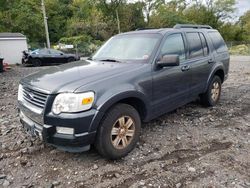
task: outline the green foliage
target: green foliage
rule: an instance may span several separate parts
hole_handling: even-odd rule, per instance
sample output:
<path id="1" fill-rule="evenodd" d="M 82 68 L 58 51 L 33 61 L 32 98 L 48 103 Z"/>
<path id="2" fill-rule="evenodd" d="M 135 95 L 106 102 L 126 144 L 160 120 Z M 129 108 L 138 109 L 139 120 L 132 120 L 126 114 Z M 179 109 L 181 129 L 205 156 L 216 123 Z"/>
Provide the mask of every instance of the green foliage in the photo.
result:
<path id="1" fill-rule="evenodd" d="M 224 40 L 227 41 L 241 41 L 242 39 L 242 34 L 241 36 L 242 31 L 241 27 L 239 25 L 230 23 L 227 23 L 220 26 L 219 30 L 222 36 L 224 36 Z"/>
<path id="2" fill-rule="evenodd" d="M 209 1 L 211 5 L 209 10 L 215 14 L 216 15 L 218 19 L 224 19 L 231 18 L 232 13 L 234 13 L 235 9 L 234 4 L 235 6 L 236 2 L 235 0 L 211 0 Z"/>
<path id="3" fill-rule="evenodd" d="M 87 35 L 79 35 L 81 36 L 68 37 L 64 37 L 59 40 L 59 43 L 66 44 L 73 44 L 75 49 L 77 49 L 79 53 L 81 53 L 83 55 L 88 56 L 94 52 L 100 45 L 101 47 L 102 42 L 98 40 L 93 40 L 93 38 L 91 36 Z"/>
<path id="4" fill-rule="evenodd" d="M 106 17 L 112 20 L 116 20 L 116 13 L 115 11 L 121 7 L 125 5 L 126 5 L 127 2 L 124 0 L 95 0 L 97 7 L 105 16 Z"/>
<path id="5" fill-rule="evenodd" d="M 38 14 L 41 10 L 39 6 L 36 6 L 37 2 L 36 0 L 16 0 L 11 3 L 8 1 L 10 4 L 7 3 L 6 7 L 9 7 L 0 12 L 0 32 L 19 32 L 23 33 L 28 36 L 29 40 L 34 41 L 41 41 L 42 37 L 43 37 L 44 33 L 42 18 L 42 14 Z"/>
<path id="6" fill-rule="evenodd" d="M 239 23 L 242 29 L 242 39 L 248 41 L 250 41 L 250 10 L 248 11 L 247 11 L 244 15 L 240 17 L 240 21 Z"/>
<path id="7" fill-rule="evenodd" d="M 176 8 L 175 4 L 166 4 L 168 5 L 163 4 L 158 7 L 152 15 L 149 23 L 150 27 L 162 28 L 165 27 L 172 27 L 177 23 L 188 23 L 188 21 L 180 11 L 178 11 L 177 6 Z"/>
<path id="8" fill-rule="evenodd" d="M 142 11 L 143 7 L 143 4 L 139 2 L 135 3 L 126 4 L 120 7 L 118 12 L 119 14 L 120 19 L 121 31 L 124 32 L 139 29 L 137 28 L 142 28 L 146 27 L 146 24 L 144 20 L 144 16 Z"/>
<path id="9" fill-rule="evenodd" d="M 61 2 L 61 0 L 45 0 L 46 9 L 48 20 L 48 25 L 50 37 L 50 39 L 52 42 L 56 42 L 62 37 L 60 36 L 64 36 L 66 32 L 66 25 L 68 17 L 71 16 L 71 11 L 68 9 L 68 5 Z"/>
<path id="10" fill-rule="evenodd" d="M 88 53 L 100 44 L 100 41 L 104 41 L 118 33 L 118 19 L 121 32 L 124 32 L 146 27 L 160 28 L 163 27 L 172 27 L 178 23 L 208 24 L 214 28 L 219 30 L 227 41 L 237 41 L 246 40 L 250 41 L 250 11 L 241 17 L 237 23 L 228 23 L 235 10 L 235 0 L 171 0 L 167 1 L 161 0 L 140 0 L 135 1 L 121 0 L 45 0 L 45 4 L 48 18 L 48 25 L 51 43 L 56 43 L 60 42 L 82 46 L 81 52 Z M 26 35 L 31 46 L 38 46 L 46 41 L 45 37 L 43 17 L 41 9 L 41 0 L 0 0 L 0 32 L 20 32 Z"/>
<path id="11" fill-rule="evenodd" d="M 232 46 L 229 50 L 230 54 L 235 55 L 250 55 L 250 46 L 245 45 L 243 44 L 244 45 L 240 45 Z"/>
<path id="12" fill-rule="evenodd" d="M 104 40 L 110 37 L 113 33 L 110 34 L 110 31 L 109 26 L 110 22 L 105 20 L 105 18 L 102 12 L 100 11 L 94 6 L 89 2 L 85 0 L 83 4 L 77 4 L 80 2 L 75 2 L 71 7 L 73 13 L 72 17 L 68 20 L 67 25 L 67 35 L 70 36 L 86 34 L 91 36 L 92 37 L 100 40 Z"/>
<path id="13" fill-rule="evenodd" d="M 219 21 L 214 13 L 209 10 L 208 9 L 207 7 L 203 5 L 197 6 L 193 5 L 195 6 L 188 7 L 190 8 L 184 10 L 184 15 L 187 19 L 189 23 L 202 24 L 209 25 L 213 27 L 214 28 L 218 28 L 218 27 L 220 23 L 217 21 Z"/>

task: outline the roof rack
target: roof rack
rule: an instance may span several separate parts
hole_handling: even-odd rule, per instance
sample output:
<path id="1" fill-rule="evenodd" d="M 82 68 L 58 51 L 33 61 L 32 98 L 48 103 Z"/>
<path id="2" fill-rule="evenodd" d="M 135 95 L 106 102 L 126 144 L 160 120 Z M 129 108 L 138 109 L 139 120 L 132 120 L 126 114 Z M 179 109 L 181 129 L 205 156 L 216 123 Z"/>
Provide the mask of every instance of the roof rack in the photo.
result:
<path id="1" fill-rule="evenodd" d="M 187 24 L 177 24 L 172 28 L 176 29 L 187 28 L 202 29 L 213 29 L 211 26 L 207 25 L 201 25 Z"/>
<path id="2" fill-rule="evenodd" d="M 138 28 L 134 31 L 147 30 L 154 29 L 156 28 Z"/>

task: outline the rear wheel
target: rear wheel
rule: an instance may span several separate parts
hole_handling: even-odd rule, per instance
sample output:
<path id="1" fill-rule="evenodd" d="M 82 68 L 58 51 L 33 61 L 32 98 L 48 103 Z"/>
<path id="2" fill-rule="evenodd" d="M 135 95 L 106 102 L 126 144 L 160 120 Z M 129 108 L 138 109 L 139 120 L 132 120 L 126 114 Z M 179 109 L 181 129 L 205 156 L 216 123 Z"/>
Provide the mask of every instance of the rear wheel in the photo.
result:
<path id="1" fill-rule="evenodd" d="M 75 58 L 71 57 L 70 58 L 69 57 L 67 62 L 71 62 L 75 61 Z"/>
<path id="2" fill-rule="evenodd" d="M 201 95 L 201 103 L 206 106 L 215 106 L 218 102 L 220 98 L 221 92 L 221 88 L 222 82 L 220 77 L 215 75 L 211 81 L 206 92 L 205 93 Z"/>
<path id="3" fill-rule="evenodd" d="M 42 63 L 40 59 L 33 59 L 32 62 L 33 66 L 38 67 L 39 65 L 40 67 Z"/>
<path id="4" fill-rule="evenodd" d="M 118 104 L 108 111 L 101 123 L 97 133 L 97 137 L 95 145 L 99 153 L 106 158 L 111 159 L 117 159 L 126 156 L 130 151 L 134 149 L 139 139 L 141 126 L 141 122 L 140 117 L 137 111 L 132 106 L 125 104 Z"/>

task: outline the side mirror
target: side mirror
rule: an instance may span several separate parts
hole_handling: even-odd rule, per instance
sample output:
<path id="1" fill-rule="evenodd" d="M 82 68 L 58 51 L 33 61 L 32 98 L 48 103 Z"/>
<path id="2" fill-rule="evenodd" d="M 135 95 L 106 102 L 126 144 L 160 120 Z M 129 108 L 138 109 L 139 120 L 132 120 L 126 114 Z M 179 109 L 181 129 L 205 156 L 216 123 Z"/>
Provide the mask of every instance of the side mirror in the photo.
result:
<path id="1" fill-rule="evenodd" d="M 60 53 L 60 55 L 65 55 L 62 53 Z"/>
<path id="2" fill-rule="evenodd" d="M 160 67 L 175 66 L 179 66 L 180 62 L 179 57 L 179 55 L 164 55 L 156 64 Z"/>

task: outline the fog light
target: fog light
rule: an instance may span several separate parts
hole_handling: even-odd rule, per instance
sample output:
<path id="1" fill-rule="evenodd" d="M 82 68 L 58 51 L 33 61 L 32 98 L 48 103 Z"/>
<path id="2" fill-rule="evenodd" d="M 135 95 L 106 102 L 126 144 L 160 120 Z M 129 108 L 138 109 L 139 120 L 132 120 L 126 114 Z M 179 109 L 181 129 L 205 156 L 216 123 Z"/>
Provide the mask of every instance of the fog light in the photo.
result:
<path id="1" fill-rule="evenodd" d="M 74 133 L 74 129 L 73 128 L 61 127 L 56 127 L 56 132 L 60 134 L 69 134 L 73 135 Z"/>

